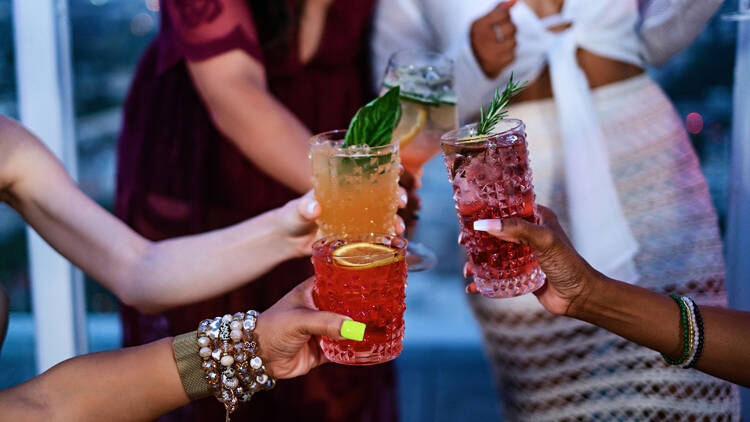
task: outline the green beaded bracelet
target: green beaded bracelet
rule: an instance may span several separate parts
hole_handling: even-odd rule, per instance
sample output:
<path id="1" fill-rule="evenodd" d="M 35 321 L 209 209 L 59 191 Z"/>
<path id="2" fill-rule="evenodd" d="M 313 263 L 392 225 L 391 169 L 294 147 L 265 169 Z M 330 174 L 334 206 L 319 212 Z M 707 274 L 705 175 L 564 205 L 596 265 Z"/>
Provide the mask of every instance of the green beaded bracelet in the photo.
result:
<path id="1" fill-rule="evenodd" d="M 675 360 L 663 353 L 661 355 L 668 364 L 673 365 L 682 365 L 690 356 L 690 344 L 688 324 L 689 324 L 687 313 L 687 306 L 680 297 L 674 294 L 668 295 L 676 302 L 680 310 L 680 324 L 682 333 L 681 337 L 683 345 L 681 358 Z"/>

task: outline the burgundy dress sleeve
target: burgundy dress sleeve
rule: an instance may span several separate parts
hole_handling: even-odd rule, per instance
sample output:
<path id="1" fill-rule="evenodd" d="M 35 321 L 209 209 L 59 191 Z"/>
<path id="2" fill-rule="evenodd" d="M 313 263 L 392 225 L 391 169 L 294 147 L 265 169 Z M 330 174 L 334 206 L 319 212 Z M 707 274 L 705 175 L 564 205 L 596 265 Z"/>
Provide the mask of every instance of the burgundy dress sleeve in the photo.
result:
<path id="1" fill-rule="evenodd" d="M 164 36 L 160 38 L 159 70 L 162 71 L 182 60 L 201 61 L 232 50 L 240 49 L 263 64 L 263 56 L 252 14 L 245 0 L 162 0 L 162 31 Z"/>

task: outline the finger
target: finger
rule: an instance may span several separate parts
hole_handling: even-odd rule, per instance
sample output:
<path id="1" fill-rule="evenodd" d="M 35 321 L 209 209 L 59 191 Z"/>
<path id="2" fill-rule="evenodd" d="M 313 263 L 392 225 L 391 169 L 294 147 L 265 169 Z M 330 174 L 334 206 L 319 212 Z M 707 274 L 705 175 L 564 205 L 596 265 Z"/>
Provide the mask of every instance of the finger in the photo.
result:
<path id="1" fill-rule="evenodd" d="M 401 235 L 405 232 L 406 228 L 405 222 L 404 222 L 403 218 L 397 215 L 396 217 L 396 221 L 395 230 L 396 234 Z"/>
<path id="2" fill-rule="evenodd" d="M 270 308 L 281 311 L 283 311 L 298 308 L 316 309 L 312 295 L 312 291 L 314 286 L 314 276 L 313 276 L 300 283 L 285 295 Z"/>
<path id="3" fill-rule="evenodd" d="M 502 223 L 497 220 L 478 220 L 475 225 L 479 222 L 480 231 L 485 231 L 496 237 L 504 240 L 527 245 L 539 252 L 547 250 L 554 244 L 557 239 L 555 233 L 548 228 L 527 221 L 517 217 L 502 220 Z M 487 230 L 480 229 L 487 226 Z M 482 222 L 487 221 L 487 223 Z"/>
<path id="4" fill-rule="evenodd" d="M 573 248 L 572 242 L 570 240 L 564 230 L 561 226 L 557 217 L 555 213 L 550 209 L 546 207 L 541 205 L 537 205 L 537 212 L 541 220 L 540 224 L 549 228 L 554 232 L 561 241 L 572 248 Z"/>
<path id="5" fill-rule="evenodd" d="M 506 49 L 509 46 L 510 42 L 514 40 L 516 32 L 516 27 L 512 22 L 508 21 L 507 22 L 494 24 L 492 28 L 496 38 L 499 44 Z"/>
<path id="6" fill-rule="evenodd" d="M 400 186 L 399 185 L 399 189 L 398 208 L 405 208 L 408 203 L 408 194 L 405 188 Z"/>
<path id="7" fill-rule="evenodd" d="M 305 223 L 313 222 L 320 216 L 322 209 L 319 204 L 311 193 L 309 193 L 304 196 L 298 200 L 297 208 L 298 214 Z"/>
<path id="8" fill-rule="evenodd" d="M 509 9 L 514 5 L 515 5 L 516 1 L 504 1 L 497 4 L 495 8 L 486 15 L 487 21 L 488 23 L 493 24 L 499 23 L 510 19 Z"/>
<path id="9" fill-rule="evenodd" d="M 467 294 L 479 294 L 479 292 L 476 286 L 475 282 L 471 282 L 466 286 L 465 290 Z"/>
<path id="10" fill-rule="evenodd" d="M 295 318 L 297 329 L 300 333 L 309 336 L 325 336 L 333 339 L 340 340 L 348 339 L 351 340 L 361 341 L 363 337 L 365 329 L 364 324 L 352 320 L 350 317 L 330 312 L 309 310 L 299 310 Z"/>

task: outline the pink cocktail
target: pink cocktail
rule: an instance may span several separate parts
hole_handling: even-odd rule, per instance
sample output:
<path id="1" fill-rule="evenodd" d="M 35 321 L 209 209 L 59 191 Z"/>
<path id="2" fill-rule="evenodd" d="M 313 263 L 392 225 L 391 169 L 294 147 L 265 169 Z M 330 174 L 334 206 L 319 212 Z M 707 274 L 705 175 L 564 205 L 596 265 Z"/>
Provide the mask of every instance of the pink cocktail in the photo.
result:
<path id="1" fill-rule="evenodd" d="M 474 231 L 473 224 L 475 220 L 514 217 L 520 217 L 536 223 L 534 204 L 535 197 L 529 163 L 525 129 L 523 121 L 512 119 L 502 119 L 491 135 L 476 135 L 476 124 L 468 125 L 445 134 L 442 138 L 442 147 L 449 178 L 453 186 L 454 198 L 461 229 L 459 243 L 465 245 L 469 259 L 466 272 L 473 275 L 477 288 L 483 296 L 495 298 L 512 297 L 532 292 L 543 285 L 545 277 L 530 247 L 499 240 L 485 232 Z"/>

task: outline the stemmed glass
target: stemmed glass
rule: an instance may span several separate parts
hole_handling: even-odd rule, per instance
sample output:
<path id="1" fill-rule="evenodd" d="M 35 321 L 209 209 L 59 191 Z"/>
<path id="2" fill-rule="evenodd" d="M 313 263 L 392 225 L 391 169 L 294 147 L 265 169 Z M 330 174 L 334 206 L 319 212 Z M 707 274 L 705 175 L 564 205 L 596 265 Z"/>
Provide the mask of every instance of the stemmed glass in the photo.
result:
<path id="1" fill-rule="evenodd" d="M 425 164 L 441 151 L 440 138 L 446 132 L 456 129 L 458 125 L 453 62 L 446 57 L 434 52 L 405 50 L 394 53 L 390 58 L 383 78 L 381 94 L 396 85 L 400 86 L 402 113 L 401 121 L 394 132 L 394 141 L 399 143 L 401 163 L 408 172 L 416 178 L 418 187 Z M 408 268 L 410 272 L 430 270 L 437 262 L 435 255 L 430 249 L 419 243 L 409 242 L 407 249 Z"/>

